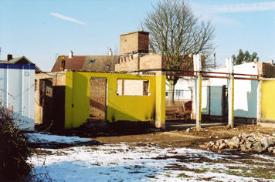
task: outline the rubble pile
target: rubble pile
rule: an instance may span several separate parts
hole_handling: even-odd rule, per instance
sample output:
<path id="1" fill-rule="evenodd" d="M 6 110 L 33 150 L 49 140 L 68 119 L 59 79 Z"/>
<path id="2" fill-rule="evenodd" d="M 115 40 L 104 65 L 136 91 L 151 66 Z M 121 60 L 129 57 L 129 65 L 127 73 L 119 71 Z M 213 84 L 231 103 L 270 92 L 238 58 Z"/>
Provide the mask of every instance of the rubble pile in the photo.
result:
<path id="1" fill-rule="evenodd" d="M 210 150 L 221 152 L 223 150 L 232 149 L 239 150 L 243 152 L 255 152 L 259 153 L 266 152 L 273 154 L 275 154 L 275 137 L 273 136 L 256 133 L 247 134 L 243 133 L 230 139 L 221 139 L 214 142 L 214 141 L 199 146 L 205 149 Z"/>

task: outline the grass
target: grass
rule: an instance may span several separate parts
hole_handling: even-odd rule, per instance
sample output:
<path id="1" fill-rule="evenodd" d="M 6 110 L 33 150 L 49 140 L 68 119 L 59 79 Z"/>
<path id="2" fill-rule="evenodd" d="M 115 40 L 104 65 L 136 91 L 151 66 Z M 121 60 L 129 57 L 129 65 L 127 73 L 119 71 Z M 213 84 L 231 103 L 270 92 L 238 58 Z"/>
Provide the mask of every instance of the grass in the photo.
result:
<path id="1" fill-rule="evenodd" d="M 268 168 L 262 167 L 256 166 L 258 167 L 253 168 L 245 167 L 238 167 L 240 168 L 234 167 L 230 167 L 230 169 L 225 173 L 232 175 L 247 177 L 259 178 L 270 179 L 275 179 L 275 173 L 274 175 L 275 167 Z"/>

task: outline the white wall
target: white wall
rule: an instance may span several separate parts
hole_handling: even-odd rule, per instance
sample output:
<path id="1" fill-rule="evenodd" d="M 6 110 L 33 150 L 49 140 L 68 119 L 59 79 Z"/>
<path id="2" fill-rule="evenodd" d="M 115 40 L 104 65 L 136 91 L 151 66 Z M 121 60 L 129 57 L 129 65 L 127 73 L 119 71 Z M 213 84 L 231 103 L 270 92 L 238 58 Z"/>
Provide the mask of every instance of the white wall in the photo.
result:
<path id="1" fill-rule="evenodd" d="M 7 108 L 13 111 L 15 120 L 17 125 L 20 129 L 27 130 L 34 130 L 34 76 L 35 74 L 34 65 L 16 65 L 0 64 L 0 103 Z"/>
<path id="2" fill-rule="evenodd" d="M 192 98 L 192 90 L 194 79 L 190 77 L 185 77 L 187 78 L 180 78 L 177 82 L 175 86 L 175 93 L 174 95 L 176 100 L 191 100 Z M 169 91 L 168 82 L 166 84 L 166 91 Z"/>
<path id="3" fill-rule="evenodd" d="M 236 117 L 256 118 L 257 114 L 257 94 L 258 80 L 243 80 L 235 79 L 234 96 L 234 113 Z M 203 81 L 211 87 L 211 102 L 210 100 L 211 113 L 218 116 L 222 114 L 221 109 L 222 104 L 222 100 L 217 99 L 221 96 L 221 88 L 223 85 L 227 85 L 227 79 L 211 78 L 207 81 Z M 245 63 L 241 65 L 234 66 L 234 73 L 251 74 L 258 75 L 258 70 L 257 63 Z M 203 107 L 203 111 L 207 110 L 207 107 L 208 97 L 203 97 Z M 226 72 L 226 68 L 219 68 L 221 69 L 212 70 L 210 71 L 222 72 Z M 208 95 L 209 90 L 203 88 L 203 95 L 209 96 Z M 239 77 L 241 76 L 236 76 Z"/>

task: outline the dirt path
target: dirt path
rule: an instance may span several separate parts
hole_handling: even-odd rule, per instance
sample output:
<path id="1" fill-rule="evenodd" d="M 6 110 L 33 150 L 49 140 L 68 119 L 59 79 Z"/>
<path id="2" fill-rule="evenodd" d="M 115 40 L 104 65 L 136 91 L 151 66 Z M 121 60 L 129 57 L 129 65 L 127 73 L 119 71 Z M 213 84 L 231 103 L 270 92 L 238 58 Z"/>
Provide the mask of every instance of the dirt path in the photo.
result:
<path id="1" fill-rule="evenodd" d="M 116 136 L 96 137 L 96 141 L 97 140 L 104 143 L 119 143 L 124 142 L 129 144 L 134 143 L 148 143 L 157 144 L 164 147 L 192 147 L 196 148 L 202 143 L 219 139 L 230 138 L 239 134 L 244 133 L 258 132 L 266 134 L 275 134 L 275 130 L 271 128 L 265 128 L 255 125 L 242 125 L 244 126 L 239 126 L 233 129 L 229 129 L 225 126 L 214 126 L 206 127 L 203 131 L 199 132 L 191 130 L 187 133 L 186 130 L 176 130 L 150 133 L 146 134 L 138 134 L 132 135 Z"/>

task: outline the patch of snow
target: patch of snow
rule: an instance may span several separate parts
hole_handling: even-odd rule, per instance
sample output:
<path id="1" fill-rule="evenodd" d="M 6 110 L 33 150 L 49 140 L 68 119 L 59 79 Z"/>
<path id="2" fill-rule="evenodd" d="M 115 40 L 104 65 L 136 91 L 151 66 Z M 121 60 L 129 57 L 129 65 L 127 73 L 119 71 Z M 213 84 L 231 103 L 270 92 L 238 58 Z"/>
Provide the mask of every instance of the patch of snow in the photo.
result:
<path id="1" fill-rule="evenodd" d="M 270 180 L 232 175 L 225 173 L 229 166 L 241 166 L 235 160 L 222 162 L 218 161 L 226 159 L 226 155 L 217 154 L 209 151 L 185 148 L 163 148 L 156 146 L 130 146 L 124 143 L 119 144 L 110 144 L 95 146 L 82 146 L 59 149 L 40 149 L 48 154 L 44 156 L 40 153 L 35 154 L 30 158 L 30 162 L 34 165 L 33 173 L 38 174 L 43 174 L 47 173 L 53 181 L 72 181 L 76 182 L 97 181 L 183 181 L 207 181 L 212 180 L 217 181 L 272 181 Z M 196 159 L 202 159 L 203 157 L 207 161 L 196 161 Z"/>
<path id="2" fill-rule="evenodd" d="M 254 154 L 253 156 L 257 157 L 261 159 L 261 158 L 267 160 L 271 162 L 274 162 L 274 166 L 275 164 L 275 157 L 270 156 L 261 154 Z"/>
<path id="3" fill-rule="evenodd" d="M 88 142 L 92 140 L 88 138 L 83 138 L 75 136 L 67 136 L 53 135 L 42 133 L 27 133 L 25 134 L 29 143 L 46 143 L 44 144 L 51 143 L 69 144 L 73 144 L 83 142 Z"/>

